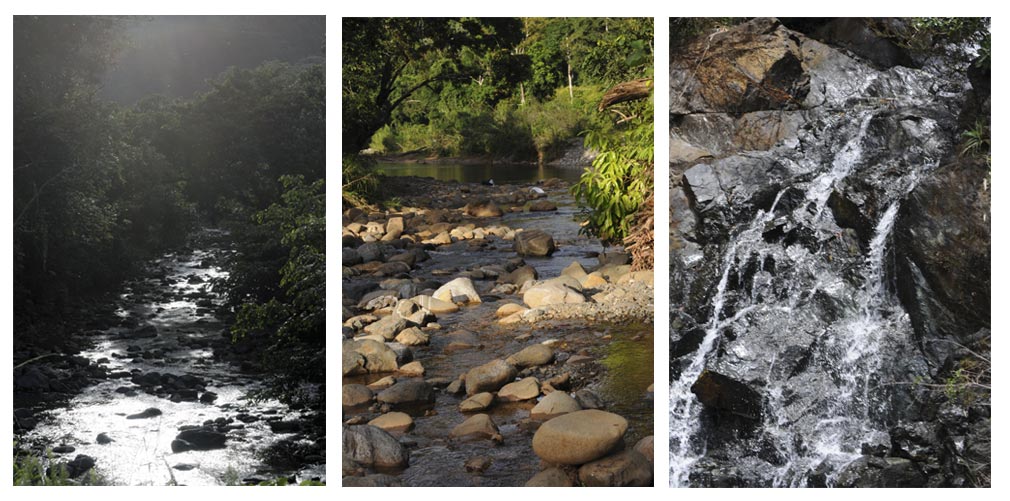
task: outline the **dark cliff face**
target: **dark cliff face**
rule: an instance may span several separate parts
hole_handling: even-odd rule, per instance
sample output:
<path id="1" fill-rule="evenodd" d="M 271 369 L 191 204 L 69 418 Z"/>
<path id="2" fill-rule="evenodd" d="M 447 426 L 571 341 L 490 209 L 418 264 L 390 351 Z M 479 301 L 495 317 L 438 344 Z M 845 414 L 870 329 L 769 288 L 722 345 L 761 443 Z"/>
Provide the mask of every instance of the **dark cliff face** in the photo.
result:
<path id="1" fill-rule="evenodd" d="M 991 267 L 990 168 L 984 162 L 958 159 L 935 170 L 911 193 L 903 207 L 896 226 L 896 274 L 899 296 L 913 323 L 921 349 L 937 365 L 943 364 L 948 356 L 957 351 L 954 343 L 971 345 L 981 330 L 987 331 L 991 324 Z"/>
<path id="2" fill-rule="evenodd" d="M 925 388 L 911 383 L 936 377 L 953 352 L 941 339 L 967 342 L 989 327 L 989 203 L 987 166 L 955 159 L 966 113 L 987 106 L 972 90 L 964 66 L 938 57 L 913 57 L 858 20 L 806 24 L 759 18 L 735 27 L 704 34 L 671 55 L 671 285 L 671 409 L 675 482 L 703 485 L 957 485 L 953 468 L 942 474 L 926 465 L 951 459 L 908 459 L 907 423 L 925 423 L 915 440 L 943 450 L 937 424 L 938 403 Z M 747 401 L 747 418 L 726 402 Z"/>

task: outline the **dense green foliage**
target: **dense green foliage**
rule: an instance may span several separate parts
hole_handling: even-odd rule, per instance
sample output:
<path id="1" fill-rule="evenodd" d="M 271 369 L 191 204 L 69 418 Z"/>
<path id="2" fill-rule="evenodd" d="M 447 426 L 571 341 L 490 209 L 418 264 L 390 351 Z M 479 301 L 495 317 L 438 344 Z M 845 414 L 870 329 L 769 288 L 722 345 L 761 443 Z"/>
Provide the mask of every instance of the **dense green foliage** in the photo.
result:
<path id="1" fill-rule="evenodd" d="M 363 202 L 362 195 L 374 195 L 375 181 L 367 175 L 367 164 L 354 155 L 366 147 L 379 154 L 421 153 L 438 156 L 474 156 L 513 161 L 548 161 L 559 156 L 574 138 L 590 130 L 602 137 L 617 133 L 612 116 L 595 111 L 603 92 L 615 83 L 652 74 L 652 19 L 616 18 L 423 19 L 344 19 L 343 102 L 344 200 L 353 203 Z"/>
<path id="2" fill-rule="evenodd" d="M 600 152 L 593 162 L 593 168 L 585 171 L 576 185 L 571 188 L 578 201 L 585 204 L 589 211 L 583 230 L 609 243 L 619 243 L 630 234 L 632 218 L 653 188 L 651 173 L 654 165 L 653 130 L 653 108 L 651 99 L 643 103 L 636 103 L 632 106 L 634 118 L 616 134 L 587 133 L 585 146 Z"/>
<path id="3" fill-rule="evenodd" d="M 75 479 L 71 479 L 66 465 L 55 461 L 51 453 L 41 456 L 18 449 L 15 443 L 13 466 L 13 486 L 92 486 L 107 485 L 106 480 L 93 469 Z"/>
<path id="4" fill-rule="evenodd" d="M 185 100 L 150 96 L 126 108 L 97 98 L 100 81 L 124 41 L 122 19 L 104 17 L 19 17 L 15 18 L 14 191 L 15 342 L 51 343 L 66 337 L 56 319 L 107 292 L 111 292 L 146 259 L 185 242 L 193 229 L 208 225 L 228 229 L 235 238 L 228 295 L 243 327 L 259 322 L 261 329 L 276 329 L 271 342 L 260 346 L 288 388 L 294 375 L 281 363 L 292 353 L 309 353 L 313 362 L 298 365 L 302 382 L 321 382 L 324 308 L 323 183 L 325 164 L 325 67 L 268 63 L 249 69 L 232 68 L 211 81 L 209 90 Z M 66 330 L 83 328 L 68 322 Z"/>
<path id="5" fill-rule="evenodd" d="M 183 238 L 193 215 L 191 207 L 179 201 L 177 181 L 164 175 L 169 163 L 136 129 L 136 117 L 128 111 L 117 109 L 96 99 L 97 84 L 120 42 L 117 20 L 111 18 L 19 17 L 15 23 L 14 112 L 14 229 L 15 308 L 19 325 L 28 326 L 64 310 L 73 298 L 113 286 L 130 271 L 126 264 L 148 249 Z"/>
<path id="6" fill-rule="evenodd" d="M 301 177 L 286 176 L 281 178 L 285 190 L 281 201 L 256 214 L 252 237 L 245 235 L 253 245 L 244 245 L 235 257 L 236 271 L 231 277 L 231 301 L 240 304 L 236 324 L 231 328 L 237 340 L 252 335 L 266 335 L 270 346 L 263 351 L 262 364 L 269 369 L 273 382 L 257 396 L 277 398 L 287 402 L 321 401 L 325 394 L 306 393 L 305 383 L 324 384 L 325 366 L 325 195 L 323 179 L 307 185 Z M 285 256 L 279 270 L 280 282 L 255 275 L 265 270 L 275 269 L 280 255 Z M 251 290 L 250 285 L 260 286 Z"/>
<path id="7" fill-rule="evenodd" d="M 653 167 L 652 102 L 627 103 L 601 113 L 596 109 L 605 91 L 619 82 L 652 76 L 652 19 L 573 18 L 465 19 L 344 19 L 343 103 L 344 131 L 343 200 L 357 205 L 376 194 L 377 183 L 356 153 L 368 146 L 376 154 L 415 153 L 442 156 L 478 156 L 517 161 L 548 161 L 561 155 L 572 139 L 585 134 L 585 146 L 601 153 L 572 192 L 588 207 L 586 230 L 608 242 L 618 242 L 628 234 L 633 215 L 651 190 L 651 177 L 645 174 Z"/>

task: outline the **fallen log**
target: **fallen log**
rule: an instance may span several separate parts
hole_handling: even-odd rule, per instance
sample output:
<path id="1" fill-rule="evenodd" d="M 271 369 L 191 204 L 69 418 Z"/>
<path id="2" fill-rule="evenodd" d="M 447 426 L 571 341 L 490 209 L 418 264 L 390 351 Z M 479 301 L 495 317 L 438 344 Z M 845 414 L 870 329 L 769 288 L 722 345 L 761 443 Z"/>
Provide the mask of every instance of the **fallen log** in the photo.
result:
<path id="1" fill-rule="evenodd" d="M 612 105 L 624 102 L 647 98 L 650 94 L 654 84 L 654 80 L 650 78 L 644 78 L 620 83 L 611 88 L 605 93 L 598 106 L 598 111 L 601 112 Z"/>

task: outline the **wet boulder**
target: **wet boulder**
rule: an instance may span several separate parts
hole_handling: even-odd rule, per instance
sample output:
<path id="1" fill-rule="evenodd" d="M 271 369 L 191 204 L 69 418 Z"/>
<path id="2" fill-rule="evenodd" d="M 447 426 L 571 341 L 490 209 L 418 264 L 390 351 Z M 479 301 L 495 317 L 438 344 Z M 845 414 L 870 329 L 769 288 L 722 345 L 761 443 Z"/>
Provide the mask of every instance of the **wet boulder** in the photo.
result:
<path id="1" fill-rule="evenodd" d="M 528 203 L 528 210 L 531 212 L 539 212 L 556 211 L 558 208 L 556 204 L 548 200 L 536 200 Z"/>
<path id="2" fill-rule="evenodd" d="M 556 250 L 556 246 L 552 236 L 541 230 L 526 230 L 516 234 L 514 240 L 514 249 L 519 255 L 526 256 L 549 256 Z"/>
<path id="3" fill-rule="evenodd" d="M 536 474 L 529 480 L 525 483 L 525 487 L 571 487 L 575 485 L 571 477 L 560 468 L 552 467 L 541 471 Z"/>
<path id="4" fill-rule="evenodd" d="M 355 462 L 364 466 L 382 468 L 402 468 L 408 466 L 409 453 L 405 447 L 386 431 L 378 427 L 367 425 L 359 426 L 343 426 L 342 443 L 343 454 Z"/>
<path id="5" fill-rule="evenodd" d="M 218 449 L 225 447 L 227 437 L 225 434 L 208 427 L 201 427 L 199 428 L 189 429 L 182 431 L 177 435 L 176 439 L 171 442 L 172 451 L 176 453 L 188 451 L 198 451 Z"/>
<path id="6" fill-rule="evenodd" d="M 370 373 L 391 372 L 396 371 L 398 367 L 397 360 L 397 354 L 385 344 L 371 339 L 344 341 L 342 347 L 343 375 L 354 375 Z"/>
<path id="7" fill-rule="evenodd" d="M 391 217 L 387 222 L 385 228 L 385 233 L 381 240 L 384 242 L 389 242 L 398 239 L 403 233 L 405 228 L 404 225 L 404 221 L 403 217 L 398 216 L 396 217 Z"/>
<path id="8" fill-rule="evenodd" d="M 299 433 L 304 427 L 304 423 L 300 420 L 295 419 L 291 420 L 276 420 L 268 422 L 268 426 L 273 433 L 282 434 Z"/>
<path id="9" fill-rule="evenodd" d="M 518 373 L 515 367 L 500 359 L 496 359 L 470 370 L 465 377 L 466 394 L 469 396 L 484 392 L 493 392 L 498 390 L 503 386 L 514 379 Z"/>
<path id="10" fill-rule="evenodd" d="M 54 375 L 46 373 L 50 372 L 36 366 L 30 366 L 23 369 L 21 373 L 15 375 L 14 382 L 14 386 L 20 390 L 32 392 L 50 391 L 51 383 L 54 379 Z"/>
<path id="11" fill-rule="evenodd" d="M 362 245 L 357 248 L 356 251 L 361 260 L 365 263 L 384 260 L 384 252 L 382 244 L 371 242 Z"/>
<path id="12" fill-rule="evenodd" d="M 411 301 L 425 309 L 436 315 L 455 312 L 459 310 L 459 306 L 449 301 L 434 298 L 427 295 L 419 295 L 411 298 Z"/>
<path id="13" fill-rule="evenodd" d="M 562 391 L 553 391 L 542 398 L 530 412 L 530 418 L 538 420 L 548 420 L 561 415 L 581 410 L 582 408 L 574 398 Z"/>
<path id="14" fill-rule="evenodd" d="M 89 456 L 81 454 L 76 456 L 74 460 L 68 462 L 65 466 L 67 473 L 70 478 L 77 478 L 83 475 L 93 468 L 96 464 L 96 460 Z"/>
<path id="15" fill-rule="evenodd" d="M 505 385 L 499 389 L 497 399 L 505 401 L 518 401 L 531 400 L 537 398 L 540 393 L 540 388 L 539 381 L 533 377 L 528 377 Z"/>
<path id="16" fill-rule="evenodd" d="M 598 410 L 583 410 L 566 414 L 547 421 L 535 432 L 533 440 L 533 450 L 543 461 L 558 464 L 581 465 L 603 457 L 618 447 L 628 426 L 627 420 L 616 414 Z"/>
<path id="17" fill-rule="evenodd" d="M 435 395 L 433 387 L 425 381 L 417 379 L 404 379 L 397 382 L 393 385 L 378 393 L 376 400 L 381 403 L 389 404 L 395 406 L 404 406 L 425 405 L 433 403 L 435 399 Z"/>
<path id="18" fill-rule="evenodd" d="M 503 438 L 493 420 L 486 414 L 477 414 L 468 418 L 463 422 L 452 429 L 449 434 L 449 438 L 466 439 L 489 439 L 495 442 L 501 442 Z"/>
<path id="19" fill-rule="evenodd" d="M 512 284 L 518 287 L 522 287 L 527 281 L 536 280 L 540 277 L 537 271 L 533 266 L 528 265 L 524 265 L 517 268 L 505 275 L 499 278 L 497 282 L 501 283 Z"/>
<path id="20" fill-rule="evenodd" d="M 151 407 L 139 413 L 128 415 L 126 418 L 131 420 L 136 419 L 144 419 L 156 417 L 162 415 L 162 411 L 156 408 Z"/>
<path id="21" fill-rule="evenodd" d="M 545 365 L 550 363 L 554 357 L 553 349 L 548 346 L 541 344 L 536 344 L 527 347 L 505 359 L 506 362 L 518 368 L 522 368 Z"/>
<path id="22" fill-rule="evenodd" d="M 364 327 L 363 330 L 366 335 L 371 335 L 378 336 L 387 341 L 393 340 L 398 333 L 408 327 L 409 323 L 406 319 L 396 314 L 392 314 L 385 317 Z"/>
<path id="23" fill-rule="evenodd" d="M 363 405 L 371 402 L 374 395 L 371 389 L 363 385 L 357 384 L 344 384 L 342 387 L 342 405 L 345 407 L 354 407 Z"/>
<path id="24" fill-rule="evenodd" d="M 834 486 L 838 487 L 905 488 L 926 486 L 927 478 L 919 466 L 908 459 L 892 457 L 880 458 L 869 456 L 862 456 L 849 464 L 836 476 Z"/>
<path id="25" fill-rule="evenodd" d="M 486 410 L 491 406 L 494 400 L 494 394 L 487 392 L 483 392 L 472 396 L 461 402 L 459 408 L 461 412 L 473 412 Z"/>
<path id="26" fill-rule="evenodd" d="M 446 335 L 447 343 L 444 349 L 447 352 L 478 348 L 482 346 L 482 344 L 478 337 L 472 332 L 460 329 L 449 333 Z"/>
<path id="27" fill-rule="evenodd" d="M 517 313 L 520 313 L 527 310 L 524 306 L 514 303 L 506 303 L 497 309 L 495 315 L 498 318 L 505 318 Z"/>
<path id="28" fill-rule="evenodd" d="M 407 346 L 428 345 L 430 341 L 429 335 L 416 327 L 410 327 L 397 334 L 395 338 L 396 342 L 400 343 Z"/>
<path id="29" fill-rule="evenodd" d="M 705 370 L 699 376 L 696 382 L 691 386 L 691 390 L 706 407 L 716 410 L 752 420 L 761 419 L 762 398 L 761 394 L 745 384 L 713 371 Z"/>
<path id="30" fill-rule="evenodd" d="M 414 425 L 413 419 L 408 414 L 401 412 L 389 412 L 378 417 L 368 422 L 368 425 L 377 427 L 389 432 L 406 432 L 411 430 Z"/>
<path id="31" fill-rule="evenodd" d="M 432 295 L 433 298 L 443 301 L 456 303 L 461 302 L 465 304 L 476 303 L 481 303 L 481 299 L 469 278 L 459 277 L 448 282 L 435 291 Z M 464 298 L 462 301 L 457 301 L 456 298 Z"/>

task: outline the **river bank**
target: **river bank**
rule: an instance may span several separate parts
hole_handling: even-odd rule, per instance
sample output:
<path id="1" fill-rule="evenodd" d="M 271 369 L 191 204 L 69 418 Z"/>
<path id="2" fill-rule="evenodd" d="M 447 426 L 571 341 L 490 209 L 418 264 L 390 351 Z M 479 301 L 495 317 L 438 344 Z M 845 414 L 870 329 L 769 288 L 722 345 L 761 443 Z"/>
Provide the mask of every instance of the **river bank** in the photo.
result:
<path id="1" fill-rule="evenodd" d="M 580 233 L 574 218 L 579 210 L 568 194 L 566 182 L 556 179 L 496 186 L 393 176 L 385 178 L 384 191 L 402 204 L 394 211 L 347 209 L 343 222 L 343 485 L 650 485 L 652 481 L 652 272 L 630 272 L 626 254 L 604 249 Z"/>

